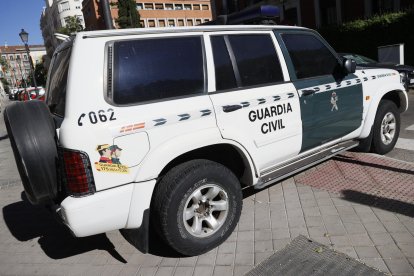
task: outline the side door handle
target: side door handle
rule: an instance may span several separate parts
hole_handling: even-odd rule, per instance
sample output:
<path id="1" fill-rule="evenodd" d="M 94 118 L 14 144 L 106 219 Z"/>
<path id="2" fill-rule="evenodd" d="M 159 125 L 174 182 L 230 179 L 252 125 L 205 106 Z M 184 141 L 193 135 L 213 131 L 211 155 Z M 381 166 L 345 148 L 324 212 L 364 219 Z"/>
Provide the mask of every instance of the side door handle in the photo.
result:
<path id="1" fill-rule="evenodd" d="M 316 91 L 312 89 L 305 89 L 307 90 L 302 90 L 302 96 L 306 96 L 314 94 Z"/>
<path id="2" fill-rule="evenodd" d="M 227 113 L 230 112 L 232 112 L 238 110 L 242 108 L 242 105 L 225 105 L 227 106 L 223 106 L 223 111 Z"/>

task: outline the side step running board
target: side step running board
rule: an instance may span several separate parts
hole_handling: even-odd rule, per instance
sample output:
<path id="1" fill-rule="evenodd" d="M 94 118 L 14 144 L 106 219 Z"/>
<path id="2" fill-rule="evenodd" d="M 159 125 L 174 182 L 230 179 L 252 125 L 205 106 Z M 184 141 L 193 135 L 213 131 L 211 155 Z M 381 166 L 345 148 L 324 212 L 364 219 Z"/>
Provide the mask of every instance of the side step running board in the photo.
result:
<path id="1" fill-rule="evenodd" d="M 308 155 L 300 159 L 291 161 L 291 162 L 281 166 L 277 166 L 274 170 L 267 170 L 261 177 L 258 184 L 253 187 L 256 189 L 263 189 L 263 188 L 308 168 L 314 165 L 322 162 L 342 152 L 350 149 L 355 147 L 359 145 L 359 141 L 354 141 L 353 140 L 349 141 L 343 142 L 319 151 Z"/>

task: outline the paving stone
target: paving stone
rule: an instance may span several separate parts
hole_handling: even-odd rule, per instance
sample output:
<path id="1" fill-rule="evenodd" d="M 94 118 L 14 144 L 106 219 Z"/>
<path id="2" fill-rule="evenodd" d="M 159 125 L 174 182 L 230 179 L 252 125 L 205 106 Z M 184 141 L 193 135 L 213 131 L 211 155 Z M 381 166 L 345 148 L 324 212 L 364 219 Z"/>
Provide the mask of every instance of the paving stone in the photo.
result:
<path id="1" fill-rule="evenodd" d="M 151 276 L 155 274 L 157 269 L 156 267 L 140 267 L 140 268 L 137 274 L 135 275 L 140 276 Z"/>
<path id="2" fill-rule="evenodd" d="M 388 232 L 393 233 L 397 233 L 406 232 L 407 230 L 405 226 L 400 222 L 386 221 L 382 221 L 383 225 L 384 225 Z"/>
<path id="3" fill-rule="evenodd" d="M 349 256 L 355 259 L 359 258 L 358 257 L 353 247 L 351 246 L 334 246 L 334 250 L 341 252 L 348 255 Z"/>
<path id="4" fill-rule="evenodd" d="M 252 253 L 238 253 L 237 255 L 236 253 L 235 263 L 236 267 L 238 265 L 254 265 L 254 254 Z M 222 275 L 227 275 L 225 274 L 224 274 Z"/>
<path id="5" fill-rule="evenodd" d="M 337 223 L 333 224 L 329 223 L 325 223 L 326 230 L 329 235 L 336 235 L 334 236 L 341 235 L 345 235 L 347 233 L 342 223 Z"/>
<path id="6" fill-rule="evenodd" d="M 376 246 L 376 247 L 380 254 L 384 259 L 387 258 L 404 258 L 404 256 L 400 249 L 395 245 L 389 244 L 390 245 L 386 245 Z"/>
<path id="7" fill-rule="evenodd" d="M 235 257 L 235 254 L 219 254 L 221 253 L 217 254 L 216 265 L 220 265 L 229 266 L 233 265 Z"/>
<path id="8" fill-rule="evenodd" d="M 177 264 L 179 260 L 180 259 L 174 258 L 162 258 L 162 259 L 159 265 L 161 267 L 175 267 Z"/>
<path id="9" fill-rule="evenodd" d="M 265 241 L 256 241 L 255 244 L 255 252 L 266 252 L 273 251 L 273 244 L 269 242 L 269 240 Z"/>
<path id="10" fill-rule="evenodd" d="M 304 226 L 302 227 L 290 227 L 290 234 L 292 239 L 300 235 L 303 235 L 308 237 L 309 235 L 307 228 Z"/>
<path id="11" fill-rule="evenodd" d="M 379 222 L 370 222 L 364 223 L 364 225 L 368 233 L 371 235 L 371 234 L 386 233 L 387 231 L 384 226 L 383 226 L 381 222 L 377 221 Z"/>
<path id="12" fill-rule="evenodd" d="M 237 247 L 236 252 L 239 253 L 253 253 L 254 249 L 254 243 L 249 241 L 238 241 L 237 243 Z"/>
<path id="13" fill-rule="evenodd" d="M 236 242 L 227 242 L 227 241 L 225 242 L 219 246 L 218 251 L 218 253 L 234 253 L 235 251 L 236 246 Z"/>
<path id="14" fill-rule="evenodd" d="M 242 241 L 246 242 L 250 241 L 254 241 L 254 237 L 255 233 L 254 231 L 239 231 L 237 237 L 237 241 Z"/>
<path id="15" fill-rule="evenodd" d="M 381 257 L 377 250 L 374 246 L 354 246 L 354 248 L 357 254 L 360 259 L 365 258 L 379 258 Z"/>
<path id="16" fill-rule="evenodd" d="M 386 265 L 383 259 L 379 258 L 363 258 L 365 259 L 360 259 L 361 262 L 364 263 L 369 266 L 377 269 L 383 272 L 388 273 L 389 273 L 388 267 Z"/>
<path id="17" fill-rule="evenodd" d="M 391 258 L 393 259 L 386 259 L 384 260 L 387 265 L 389 269 L 392 274 L 404 274 L 413 275 L 414 273 L 414 269 L 406 259 L 397 259 Z"/>
<path id="18" fill-rule="evenodd" d="M 329 236 L 330 239 L 332 244 L 336 247 L 347 246 L 351 245 L 350 244 L 350 241 L 348 237 L 344 235 L 345 236 Z"/>
<path id="19" fill-rule="evenodd" d="M 289 244 L 291 240 L 287 238 L 285 239 L 274 239 L 273 242 L 273 247 L 275 251 L 277 251 L 284 248 L 288 244 Z"/>
<path id="20" fill-rule="evenodd" d="M 274 251 L 269 251 L 265 252 L 259 252 L 255 253 L 255 258 L 254 265 L 256 266 L 262 262 L 263 261 L 270 257 L 270 256 L 274 254 Z"/>
<path id="21" fill-rule="evenodd" d="M 170 276 L 174 275 L 174 273 L 175 267 L 159 267 L 155 274 L 155 276 Z"/>
<path id="22" fill-rule="evenodd" d="M 186 267 L 191 267 L 195 266 L 198 257 L 196 256 L 194 257 L 190 257 L 180 258 L 177 266 Z"/>
<path id="23" fill-rule="evenodd" d="M 235 266 L 234 269 L 234 276 L 242 276 L 246 274 L 248 272 L 254 268 L 255 267 L 251 266 L 239 265 L 240 266 Z M 196 273 L 195 276 L 198 276 Z"/>
<path id="24" fill-rule="evenodd" d="M 320 226 L 316 226 L 318 227 L 308 227 L 308 230 L 310 238 L 315 237 L 324 236 L 327 232 L 325 228 L 326 227 Z"/>
<path id="25" fill-rule="evenodd" d="M 325 225 L 324 224 L 323 220 L 321 216 L 305 216 L 305 220 L 307 227 L 321 226 Z"/>
<path id="26" fill-rule="evenodd" d="M 193 273 L 194 276 L 211 276 L 213 273 L 214 266 L 196 266 Z"/>
<path id="27" fill-rule="evenodd" d="M 272 233 L 271 229 L 265 229 L 263 230 L 258 230 L 254 232 L 254 240 L 257 241 L 268 241 L 272 239 Z"/>
<path id="28" fill-rule="evenodd" d="M 368 235 L 366 234 L 349 234 L 348 236 L 350 240 L 352 246 L 372 246 L 373 244 Z"/>
<path id="29" fill-rule="evenodd" d="M 374 244 L 375 245 L 377 246 L 382 245 L 386 245 L 390 244 L 395 245 L 395 243 L 390 234 L 388 233 L 379 233 L 377 234 L 370 234 L 370 237 Z"/>
<path id="30" fill-rule="evenodd" d="M 217 255 L 216 252 L 211 252 L 211 253 L 200 255 L 197 260 L 197 266 L 212 266 L 215 264 Z"/>
<path id="31" fill-rule="evenodd" d="M 367 233 L 367 232 L 363 224 L 361 223 L 350 223 L 344 222 L 343 224 L 345 228 L 347 233 L 350 234 L 362 234 Z"/>
<path id="32" fill-rule="evenodd" d="M 192 276 L 193 274 L 194 268 L 190 267 L 176 267 L 176 269 L 174 275 L 175 276 Z"/>
<path id="33" fill-rule="evenodd" d="M 273 239 L 279 239 L 290 238 L 290 233 L 288 228 L 277 228 L 272 230 L 272 235 Z"/>
<path id="34" fill-rule="evenodd" d="M 408 232 L 397 232 L 395 233 L 391 233 L 392 238 L 394 239 L 397 244 L 409 244 L 414 245 L 414 239 L 413 235 Z"/>

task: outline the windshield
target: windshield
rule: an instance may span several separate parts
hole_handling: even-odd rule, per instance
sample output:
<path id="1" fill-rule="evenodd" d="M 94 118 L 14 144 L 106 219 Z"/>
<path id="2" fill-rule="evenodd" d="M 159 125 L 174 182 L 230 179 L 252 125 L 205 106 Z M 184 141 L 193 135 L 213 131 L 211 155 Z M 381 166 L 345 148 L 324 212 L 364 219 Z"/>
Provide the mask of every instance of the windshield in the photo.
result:
<path id="1" fill-rule="evenodd" d="M 52 58 L 51 71 L 48 79 L 47 88 L 47 97 L 46 102 L 50 109 L 51 113 L 59 116 L 64 117 L 65 108 L 66 88 L 68 71 L 69 67 L 69 63 L 71 52 L 71 47 L 67 47 L 59 52 L 55 53 L 53 59 Z"/>
<path id="2" fill-rule="evenodd" d="M 343 56 L 344 58 L 356 60 L 354 61 L 358 64 L 376 63 L 378 62 L 374 60 L 364 56 L 353 54 L 348 54 Z"/>

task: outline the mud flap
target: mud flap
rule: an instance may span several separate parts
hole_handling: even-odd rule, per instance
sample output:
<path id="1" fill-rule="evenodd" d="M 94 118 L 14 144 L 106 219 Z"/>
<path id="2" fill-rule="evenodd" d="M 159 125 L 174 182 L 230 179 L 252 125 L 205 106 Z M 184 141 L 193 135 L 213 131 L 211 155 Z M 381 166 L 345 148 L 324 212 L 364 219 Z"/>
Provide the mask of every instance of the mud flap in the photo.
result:
<path id="1" fill-rule="evenodd" d="M 132 245 L 136 248 L 143 253 L 148 253 L 149 249 L 149 209 L 145 209 L 147 210 L 144 210 L 142 223 L 140 227 L 136 229 L 121 229 L 120 231 L 122 236 Z"/>

